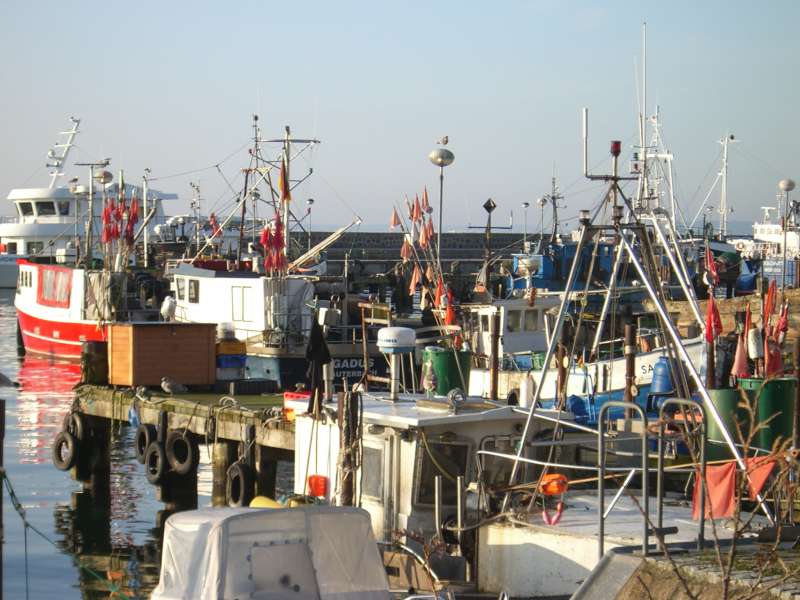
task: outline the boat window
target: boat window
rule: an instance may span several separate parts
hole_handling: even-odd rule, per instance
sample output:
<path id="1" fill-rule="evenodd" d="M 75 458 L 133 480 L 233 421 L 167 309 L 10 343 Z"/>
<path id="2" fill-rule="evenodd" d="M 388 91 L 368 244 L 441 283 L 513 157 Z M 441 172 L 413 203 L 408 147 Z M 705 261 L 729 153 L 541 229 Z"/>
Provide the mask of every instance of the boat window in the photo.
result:
<path id="1" fill-rule="evenodd" d="M 379 500 L 383 499 L 383 454 L 380 449 L 363 446 L 362 466 L 362 477 L 361 482 L 363 495 Z"/>
<path id="2" fill-rule="evenodd" d="M 416 503 L 434 505 L 434 476 L 442 475 L 442 504 L 452 506 L 456 504 L 455 478 L 459 475 L 465 475 L 469 453 L 469 445 L 462 443 L 451 443 L 433 442 L 429 440 L 427 445 L 421 442 L 418 445 L 418 453 L 419 459 L 417 472 L 418 476 L 416 496 Z"/>
<path id="3" fill-rule="evenodd" d="M 43 250 L 44 244 L 43 242 L 27 242 L 27 253 L 32 255 L 40 252 Z"/>
<path id="4" fill-rule="evenodd" d="M 485 482 L 489 485 L 502 485 L 507 483 L 514 463 L 508 459 L 489 455 L 481 457 L 483 469 L 482 471 Z M 494 436 L 490 438 L 484 439 L 481 445 L 481 449 L 484 450 L 507 454 L 516 454 L 519 437 L 512 438 L 508 436 Z"/>
<path id="5" fill-rule="evenodd" d="M 199 279 L 188 279 L 188 301 L 191 303 L 199 303 Z"/>
<path id="6" fill-rule="evenodd" d="M 481 331 L 488 332 L 489 332 L 489 319 L 488 315 L 485 315 L 485 314 L 480 316 L 480 321 Z"/>
<path id="7" fill-rule="evenodd" d="M 58 201 L 58 211 L 60 216 L 68 216 L 70 212 L 70 201 Z"/>
<path id="8" fill-rule="evenodd" d="M 10 242 L 6 244 L 6 250 L 8 254 L 17 254 L 17 243 L 15 242 Z"/>
<path id="9" fill-rule="evenodd" d="M 185 300 L 185 278 L 181 277 L 176 277 L 176 292 L 178 300 Z"/>
<path id="10" fill-rule="evenodd" d="M 41 201 L 36 203 L 36 211 L 39 216 L 51 216 L 56 214 L 54 202 L 50 201 Z"/>
<path id="11" fill-rule="evenodd" d="M 521 329 L 521 311 L 517 310 L 511 310 L 507 312 L 506 319 L 506 328 L 508 332 L 519 332 Z"/>
<path id="12" fill-rule="evenodd" d="M 68 307 L 70 298 L 72 270 L 68 269 L 46 268 L 41 268 L 40 273 L 39 302 L 44 305 L 51 306 Z"/>
<path id="13" fill-rule="evenodd" d="M 233 286 L 231 291 L 232 297 L 232 321 L 250 321 L 248 301 L 251 288 L 249 287 Z"/>
<path id="14" fill-rule="evenodd" d="M 527 331 L 536 331 L 538 328 L 538 317 L 539 311 L 534 309 L 535 310 L 526 310 L 525 312 L 524 329 Z"/>
<path id="15" fill-rule="evenodd" d="M 33 206 L 31 202 L 18 202 L 17 205 L 20 216 L 33 216 Z"/>

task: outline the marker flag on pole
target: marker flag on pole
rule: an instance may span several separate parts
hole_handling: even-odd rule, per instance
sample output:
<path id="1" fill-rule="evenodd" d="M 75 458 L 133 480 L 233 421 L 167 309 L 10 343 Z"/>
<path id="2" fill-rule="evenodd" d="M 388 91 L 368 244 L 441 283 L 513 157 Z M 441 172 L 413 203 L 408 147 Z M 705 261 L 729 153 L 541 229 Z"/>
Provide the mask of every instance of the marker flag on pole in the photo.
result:
<path id="1" fill-rule="evenodd" d="M 415 293 L 417 285 L 421 282 L 422 274 L 419 268 L 418 264 L 415 263 L 414 268 L 409 286 L 409 292 L 412 296 Z"/>
<path id="2" fill-rule="evenodd" d="M 712 286 L 717 286 L 719 282 L 719 276 L 713 254 L 706 239 L 705 257 L 706 271 L 708 275 L 708 284 Z"/>
<path id="3" fill-rule="evenodd" d="M 400 255 L 403 260 L 403 263 L 406 263 L 410 261 L 413 255 L 413 250 L 409 242 L 407 237 L 404 236 L 403 244 L 401 248 Z"/>
<path id="4" fill-rule="evenodd" d="M 705 338 L 707 342 L 712 343 L 722 332 L 722 324 L 720 314 L 715 303 L 713 295 L 708 298 L 707 311 L 705 329 Z"/>
<path id="5" fill-rule="evenodd" d="M 412 214 L 412 221 L 417 222 L 422 222 L 422 210 L 419 199 L 419 195 L 416 195 L 413 207 Z"/>
<path id="6" fill-rule="evenodd" d="M 397 227 L 401 224 L 399 216 L 397 212 L 396 208 L 393 208 L 392 213 L 390 220 L 390 227 L 391 229 L 395 229 Z"/>
<path id="7" fill-rule="evenodd" d="M 433 210 L 429 203 L 429 200 L 427 191 L 427 187 L 424 187 L 421 208 L 425 213 L 429 214 L 433 212 Z"/>
<path id="8" fill-rule="evenodd" d="M 280 194 L 282 201 L 291 201 L 291 194 L 289 176 L 289 170 L 287 158 L 284 154 L 281 164 L 279 184 Z"/>
<path id="9" fill-rule="evenodd" d="M 434 272 L 432 266 L 433 265 L 429 262 L 426 269 L 425 274 L 425 276 L 428 282 L 433 282 L 435 277 Z"/>

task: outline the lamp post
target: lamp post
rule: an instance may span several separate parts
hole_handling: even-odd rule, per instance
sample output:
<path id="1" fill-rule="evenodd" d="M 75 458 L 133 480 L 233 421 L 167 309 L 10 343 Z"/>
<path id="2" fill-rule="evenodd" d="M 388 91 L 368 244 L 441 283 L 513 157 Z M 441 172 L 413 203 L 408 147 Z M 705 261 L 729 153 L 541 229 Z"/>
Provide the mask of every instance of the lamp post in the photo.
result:
<path id="1" fill-rule="evenodd" d="M 539 248 L 539 252 L 541 252 L 543 247 L 544 231 L 544 211 L 547 204 L 547 200 L 545 197 L 541 197 L 536 201 L 541 210 L 540 219 L 540 231 Z"/>
<path id="2" fill-rule="evenodd" d="M 307 226 L 308 238 L 308 250 L 311 251 L 312 240 L 311 223 L 311 219 L 312 207 L 314 203 L 314 199 L 309 197 L 306 201 L 308 222 Z"/>
<path id="3" fill-rule="evenodd" d="M 795 188 L 795 182 L 791 179 L 786 178 L 780 181 L 778 185 L 779 189 L 784 193 L 784 205 L 783 228 L 783 272 L 782 291 L 785 292 L 786 284 L 787 258 L 787 237 L 789 206 L 789 192 Z"/>
<path id="4" fill-rule="evenodd" d="M 441 239 L 443 215 L 443 179 L 444 167 L 449 166 L 454 160 L 454 154 L 449 150 L 443 147 L 441 147 L 432 151 L 429 155 L 429 160 L 435 165 L 439 167 L 440 190 L 439 205 L 439 213 L 437 235 L 437 253 L 439 260 L 439 267 L 441 272 Z M 445 136 L 437 142 L 443 146 L 449 142 L 448 136 Z"/>
<path id="5" fill-rule="evenodd" d="M 523 252 L 527 252 L 527 211 L 530 206 L 529 202 L 526 201 L 522 203 L 523 213 Z"/>

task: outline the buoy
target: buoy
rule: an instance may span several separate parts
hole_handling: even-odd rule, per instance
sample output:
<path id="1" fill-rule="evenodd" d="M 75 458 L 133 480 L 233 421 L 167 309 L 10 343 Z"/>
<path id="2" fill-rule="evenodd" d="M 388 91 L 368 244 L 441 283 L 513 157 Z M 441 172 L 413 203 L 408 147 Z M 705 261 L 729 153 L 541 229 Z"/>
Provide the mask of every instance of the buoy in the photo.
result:
<path id="1" fill-rule="evenodd" d="M 761 337 L 760 332 L 757 328 L 753 327 L 748 333 L 747 338 L 747 346 L 749 359 L 759 359 L 764 357 L 764 348 Z"/>
<path id="2" fill-rule="evenodd" d="M 308 483 L 309 495 L 317 497 L 323 497 L 327 496 L 328 484 L 328 478 L 323 475 L 319 475 L 315 474 L 308 477 Z"/>
<path id="3" fill-rule="evenodd" d="M 254 508 L 262 508 L 273 509 L 284 508 L 285 506 L 281 503 L 271 498 L 264 496 L 259 495 L 254 497 L 252 501 L 250 502 L 249 507 Z"/>
<path id="4" fill-rule="evenodd" d="M 561 495 L 567 492 L 568 486 L 568 481 L 565 475 L 558 473 L 550 473 L 542 476 L 539 486 L 540 491 L 543 495 L 548 496 Z"/>

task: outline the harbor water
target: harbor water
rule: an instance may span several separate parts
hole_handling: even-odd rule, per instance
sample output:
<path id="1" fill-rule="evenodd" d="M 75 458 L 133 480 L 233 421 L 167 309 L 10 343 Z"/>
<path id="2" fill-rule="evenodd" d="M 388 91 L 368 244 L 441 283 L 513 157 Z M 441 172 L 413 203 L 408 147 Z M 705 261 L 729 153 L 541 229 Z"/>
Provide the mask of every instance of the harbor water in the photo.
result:
<path id="1" fill-rule="evenodd" d="M 80 378 L 78 365 L 29 356 L 19 360 L 16 351 L 16 318 L 12 290 L 1 290 L 0 295 L 0 334 L 7 342 L 0 349 L 0 371 L 20 386 L 2 388 L 0 397 L 6 399 L 6 433 L 4 443 L 4 459 L 6 471 L 30 527 L 26 529 L 11 501 L 6 487 L 3 491 L 3 515 L 5 530 L 3 553 L 3 597 L 16 599 L 147 598 L 158 581 L 161 536 L 168 513 L 156 498 L 156 488 L 147 482 L 142 467 L 133 456 L 133 428 L 115 425 L 112 432 L 110 501 L 97 501 L 65 472 L 58 471 L 51 462 L 51 446 L 73 401 L 72 388 Z M 201 462 L 198 472 L 198 506 L 211 505 L 211 465 L 206 447 L 201 445 Z M 279 467 L 279 487 L 289 486 L 290 468 L 282 463 Z M 118 585 L 125 595 L 111 595 Z"/>

